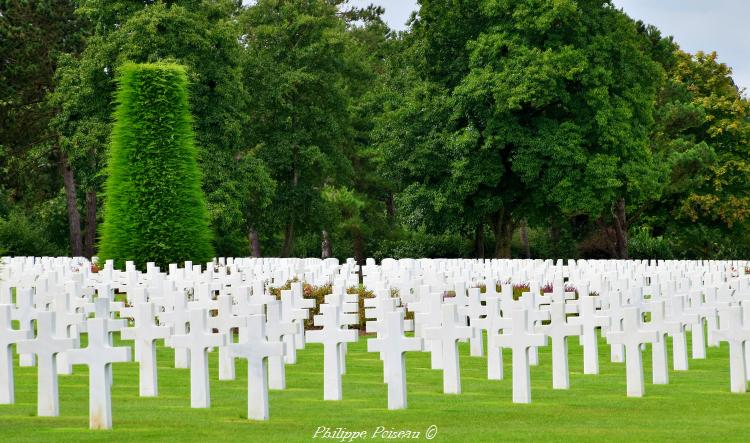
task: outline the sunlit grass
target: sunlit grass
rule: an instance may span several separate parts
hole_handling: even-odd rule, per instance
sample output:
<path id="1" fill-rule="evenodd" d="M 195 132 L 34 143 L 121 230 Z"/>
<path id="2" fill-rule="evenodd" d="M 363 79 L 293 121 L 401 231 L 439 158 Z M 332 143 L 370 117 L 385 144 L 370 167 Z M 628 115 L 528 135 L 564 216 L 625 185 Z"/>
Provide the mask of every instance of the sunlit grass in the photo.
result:
<path id="1" fill-rule="evenodd" d="M 388 411 L 381 364 L 376 354 L 367 353 L 365 339 L 349 346 L 347 372 L 343 380 L 344 401 L 322 401 L 322 347 L 312 344 L 298 354 L 298 364 L 287 366 L 287 390 L 270 392 L 270 422 L 258 422 L 246 420 L 246 362 L 237 359 L 237 381 L 217 381 L 217 352 L 211 353 L 211 409 L 190 409 L 189 370 L 172 368 L 173 350 L 159 346 L 159 397 L 139 398 L 137 364 L 131 363 L 114 365 L 113 407 L 114 431 L 88 431 L 87 367 L 76 365 L 73 376 L 59 376 L 61 417 L 36 418 L 36 368 L 16 368 L 16 405 L 0 405 L 0 441 L 194 441 L 198 442 L 251 441 L 310 441 L 319 426 L 372 433 L 379 427 L 423 432 L 432 425 L 438 426 L 437 441 L 747 441 L 749 428 L 750 396 L 729 393 L 728 347 L 708 348 L 708 360 L 691 360 L 689 372 L 670 372 L 670 385 L 647 385 L 645 398 L 635 399 L 625 397 L 625 365 L 609 363 L 608 347 L 601 342 L 601 375 L 582 375 L 581 349 L 576 340 L 571 340 L 571 390 L 552 391 L 549 349 L 540 350 L 540 365 L 532 368 L 532 405 L 518 405 L 511 403 L 510 352 L 505 352 L 505 381 L 489 381 L 486 377 L 486 359 L 468 356 L 468 344 L 461 344 L 462 395 L 442 394 L 442 372 L 429 369 L 428 353 L 407 353 L 408 410 Z M 649 352 L 644 353 L 645 380 L 651 381 Z"/>

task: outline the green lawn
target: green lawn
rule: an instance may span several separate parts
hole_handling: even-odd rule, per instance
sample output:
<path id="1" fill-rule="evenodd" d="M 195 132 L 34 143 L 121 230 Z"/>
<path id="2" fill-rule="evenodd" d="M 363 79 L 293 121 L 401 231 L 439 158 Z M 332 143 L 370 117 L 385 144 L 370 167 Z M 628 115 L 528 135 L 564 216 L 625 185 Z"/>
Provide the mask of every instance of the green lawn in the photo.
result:
<path id="1" fill-rule="evenodd" d="M 658 386 L 647 384 L 644 399 L 625 398 L 625 365 L 609 363 L 608 347 L 601 343 L 601 375 L 582 375 L 581 349 L 576 340 L 571 340 L 571 390 L 552 391 L 549 349 L 540 350 L 540 366 L 532 368 L 532 405 L 516 405 L 511 402 L 511 380 L 487 381 L 485 358 L 468 357 L 468 344 L 461 345 L 462 395 L 442 395 L 441 371 L 430 370 L 428 353 L 407 353 L 408 410 L 388 411 L 381 366 L 376 354 L 367 353 L 365 340 L 349 345 L 348 371 L 343 380 L 344 400 L 338 403 L 322 401 L 322 346 L 313 343 L 298 354 L 298 364 L 287 366 L 287 390 L 270 392 L 270 422 L 252 422 L 243 418 L 246 410 L 245 361 L 238 360 L 236 381 L 217 381 L 217 352 L 211 353 L 211 409 L 195 411 L 189 407 L 189 370 L 171 368 L 173 352 L 159 347 L 159 398 L 138 398 L 137 364 L 118 364 L 114 366 L 113 407 L 114 431 L 88 431 L 87 369 L 77 365 L 73 376 L 59 376 L 61 417 L 36 418 L 36 368 L 16 368 L 16 405 L 0 405 L 0 441 L 188 441 L 211 442 L 238 441 L 310 441 L 319 425 L 371 433 L 383 425 L 386 429 L 422 431 L 435 424 L 439 430 L 434 441 L 610 441 L 748 441 L 750 396 L 729 393 L 728 347 L 709 348 L 708 360 L 691 360 L 689 372 L 670 372 L 670 385 Z M 646 381 L 650 381 L 650 352 L 644 353 Z M 510 375 L 510 352 L 505 352 L 505 372 Z"/>

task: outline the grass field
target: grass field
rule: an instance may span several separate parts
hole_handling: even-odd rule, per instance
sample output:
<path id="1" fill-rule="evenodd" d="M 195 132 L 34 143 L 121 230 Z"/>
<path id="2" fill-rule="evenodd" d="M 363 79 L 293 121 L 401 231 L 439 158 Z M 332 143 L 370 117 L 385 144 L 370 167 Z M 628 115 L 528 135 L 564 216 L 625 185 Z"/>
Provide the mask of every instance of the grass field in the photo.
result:
<path id="1" fill-rule="evenodd" d="M 469 357 L 467 344 L 461 344 L 462 395 L 443 395 L 441 372 L 429 369 L 428 353 L 407 353 L 408 410 L 388 411 L 381 364 L 376 354 L 367 353 L 365 339 L 349 346 L 348 371 L 343 380 L 344 401 L 331 403 L 322 400 L 322 346 L 313 343 L 298 354 L 298 363 L 287 367 L 287 390 L 270 392 L 270 422 L 254 422 L 243 419 L 246 409 L 246 385 L 245 362 L 238 360 L 236 381 L 217 380 L 217 352 L 211 353 L 211 408 L 207 410 L 190 409 L 189 370 L 172 368 L 173 351 L 159 346 L 159 397 L 139 399 L 136 363 L 114 365 L 113 408 L 114 431 L 88 431 L 87 368 L 76 365 L 73 376 L 59 376 L 61 417 L 36 418 L 36 368 L 15 368 L 16 405 L 0 405 L 0 442 L 115 441 L 276 442 L 311 441 L 318 426 L 368 432 L 368 441 L 376 429 L 420 431 L 423 442 L 426 430 L 434 424 L 438 431 L 433 441 L 577 441 L 747 441 L 750 437 L 750 396 L 729 393 L 728 347 L 709 348 L 708 360 L 691 360 L 688 372 L 670 372 L 670 385 L 647 385 L 644 399 L 625 398 L 625 365 L 609 363 L 608 347 L 601 343 L 601 375 L 582 375 L 581 349 L 576 340 L 571 340 L 571 390 L 552 391 L 549 349 L 540 350 L 540 365 L 532 368 L 532 405 L 516 405 L 511 402 L 511 380 L 487 381 L 485 358 Z M 644 352 L 645 378 L 650 381 L 650 352 Z M 505 374 L 510 375 L 510 352 L 505 352 Z"/>

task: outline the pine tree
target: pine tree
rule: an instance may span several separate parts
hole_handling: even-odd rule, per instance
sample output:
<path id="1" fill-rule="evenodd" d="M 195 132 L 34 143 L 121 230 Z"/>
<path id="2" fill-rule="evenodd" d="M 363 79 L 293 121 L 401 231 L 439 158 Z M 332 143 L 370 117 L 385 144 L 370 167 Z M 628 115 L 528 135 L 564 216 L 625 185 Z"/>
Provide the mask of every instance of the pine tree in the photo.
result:
<path id="1" fill-rule="evenodd" d="M 99 254 L 100 260 L 115 259 L 115 267 L 122 268 L 125 261 L 133 260 L 140 269 L 150 260 L 163 268 L 170 263 L 179 263 L 189 260 L 200 263 L 210 260 L 213 255 L 207 208 L 201 188 L 201 180 L 188 101 L 188 82 L 185 68 L 179 65 L 159 63 L 155 64 L 126 64 L 120 68 L 118 78 L 117 104 L 110 148 L 104 217 Z"/>

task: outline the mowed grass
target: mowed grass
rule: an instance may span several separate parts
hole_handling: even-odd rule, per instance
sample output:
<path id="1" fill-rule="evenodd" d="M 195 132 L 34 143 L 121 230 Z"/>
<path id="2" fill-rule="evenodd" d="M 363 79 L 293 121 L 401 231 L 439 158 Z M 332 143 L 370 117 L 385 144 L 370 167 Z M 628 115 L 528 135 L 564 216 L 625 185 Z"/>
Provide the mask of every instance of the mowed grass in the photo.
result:
<path id="1" fill-rule="evenodd" d="M 600 341 L 600 375 L 582 375 L 582 350 L 575 339 L 570 341 L 571 390 L 551 390 L 551 365 L 549 348 L 539 350 L 540 364 L 532 369 L 532 405 L 512 404 L 511 352 L 504 352 L 506 380 L 496 381 L 486 380 L 486 358 L 470 357 L 467 343 L 461 343 L 462 395 L 442 394 L 442 371 L 429 369 L 429 353 L 407 353 L 408 410 L 389 411 L 381 364 L 376 354 L 366 352 L 366 341 L 363 336 L 357 344 L 349 344 L 346 374 L 343 379 L 343 402 L 322 401 L 322 346 L 310 343 L 298 356 L 298 364 L 287 366 L 287 390 L 270 392 L 270 421 L 262 422 L 246 420 L 246 364 L 238 359 L 236 381 L 217 381 L 217 352 L 211 352 L 211 409 L 190 409 L 189 369 L 173 369 L 173 350 L 158 346 L 159 397 L 142 399 L 138 395 L 138 364 L 114 364 L 113 407 L 114 427 L 113 431 L 88 431 L 88 382 L 86 366 L 75 366 L 73 375 L 59 377 L 61 417 L 49 418 L 36 417 L 36 368 L 15 368 L 16 405 L 0 405 L 0 441 L 54 442 L 59 441 L 194 441 L 198 442 L 257 441 L 272 442 L 311 441 L 318 426 L 368 432 L 368 441 L 376 429 L 418 431 L 423 442 L 426 430 L 434 424 L 438 431 L 433 441 L 537 441 L 747 441 L 750 437 L 750 396 L 729 393 L 728 347 L 709 348 L 707 360 L 690 360 L 689 372 L 670 372 L 670 385 L 650 385 L 650 349 L 644 353 L 644 369 L 647 382 L 645 398 L 626 398 L 624 364 L 609 362 L 609 348 Z"/>

